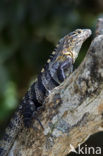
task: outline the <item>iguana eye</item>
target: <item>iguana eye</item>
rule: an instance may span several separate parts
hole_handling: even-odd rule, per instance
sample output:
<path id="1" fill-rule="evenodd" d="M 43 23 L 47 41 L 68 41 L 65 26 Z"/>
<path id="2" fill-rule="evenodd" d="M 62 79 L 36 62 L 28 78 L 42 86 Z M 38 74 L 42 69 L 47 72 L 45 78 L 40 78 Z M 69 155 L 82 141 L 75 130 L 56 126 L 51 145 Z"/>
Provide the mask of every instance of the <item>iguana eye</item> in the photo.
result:
<path id="1" fill-rule="evenodd" d="M 79 29 L 78 31 L 79 35 L 81 32 Z"/>

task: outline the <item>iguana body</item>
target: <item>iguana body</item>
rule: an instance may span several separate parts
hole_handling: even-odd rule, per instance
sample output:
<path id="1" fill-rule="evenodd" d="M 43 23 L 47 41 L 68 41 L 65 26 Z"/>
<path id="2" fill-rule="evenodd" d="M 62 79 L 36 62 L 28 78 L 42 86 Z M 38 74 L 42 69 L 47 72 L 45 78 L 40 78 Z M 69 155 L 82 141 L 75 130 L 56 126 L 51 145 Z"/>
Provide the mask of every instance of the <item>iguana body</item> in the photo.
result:
<path id="1" fill-rule="evenodd" d="M 29 128 L 32 127 L 32 123 L 33 119 L 37 119 L 39 121 L 37 116 L 36 113 L 41 106 L 42 106 L 43 102 L 48 95 L 51 91 L 51 90 L 57 86 L 67 78 L 73 70 L 73 64 L 75 61 L 78 55 L 80 49 L 84 41 L 91 35 L 91 31 L 88 29 L 78 29 L 71 33 L 70 33 L 60 40 L 55 50 L 52 54 L 44 67 L 41 71 L 36 81 L 32 85 L 25 95 L 20 105 L 18 110 L 17 110 L 16 114 L 10 122 L 10 123 L 5 132 L 4 136 L 0 142 L 0 156 L 6 156 L 16 137 L 18 133 L 21 128 L 21 124 L 23 120 L 24 126 L 25 128 Z M 12 131 L 12 136 L 11 134 Z M 7 137 L 8 139 L 5 138 Z"/>

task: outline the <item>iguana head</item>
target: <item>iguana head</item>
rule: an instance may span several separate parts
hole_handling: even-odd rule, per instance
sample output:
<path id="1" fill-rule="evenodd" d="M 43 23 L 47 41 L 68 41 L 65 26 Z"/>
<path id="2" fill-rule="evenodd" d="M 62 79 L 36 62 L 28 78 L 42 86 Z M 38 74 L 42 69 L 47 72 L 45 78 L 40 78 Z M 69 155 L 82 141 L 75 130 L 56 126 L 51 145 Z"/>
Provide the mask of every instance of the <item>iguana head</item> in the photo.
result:
<path id="1" fill-rule="evenodd" d="M 65 36 L 60 40 L 58 45 L 57 48 L 59 52 L 60 52 L 62 56 L 71 57 L 73 58 L 73 62 L 75 61 L 77 57 L 81 47 L 83 43 L 91 34 L 91 30 L 89 29 L 76 29 L 76 30 L 70 33 Z"/>

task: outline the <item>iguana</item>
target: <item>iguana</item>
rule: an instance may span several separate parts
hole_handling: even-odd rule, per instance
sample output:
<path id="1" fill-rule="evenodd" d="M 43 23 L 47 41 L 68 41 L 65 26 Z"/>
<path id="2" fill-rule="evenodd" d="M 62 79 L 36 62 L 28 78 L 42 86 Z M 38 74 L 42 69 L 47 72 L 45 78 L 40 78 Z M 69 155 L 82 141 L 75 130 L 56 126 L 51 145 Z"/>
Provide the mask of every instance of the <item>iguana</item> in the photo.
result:
<path id="1" fill-rule="evenodd" d="M 57 45 L 55 49 L 50 56 L 50 57 L 38 76 L 37 79 L 31 86 L 25 95 L 20 104 L 18 108 L 5 131 L 5 133 L 3 137 L 0 141 L 0 156 L 6 156 L 8 153 L 11 147 L 14 142 L 15 138 L 18 134 L 22 127 L 21 124 L 22 123 L 24 124 L 24 128 L 30 128 L 32 127 L 33 119 L 34 119 L 38 120 L 42 127 L 43 127 L 41 123 L 38 118 L 37 113 L 38 109 L 42 106 L 43 102 L 45 99 L 55 87 L 59 86 L 73 71 L 73 65 L 77 57 L 81 47 L 83 43 L 91 34 L 91 30 L 89 29 L 76 29 L 76 30 L 68 34 L 61 39 L 60 40 Z"/>

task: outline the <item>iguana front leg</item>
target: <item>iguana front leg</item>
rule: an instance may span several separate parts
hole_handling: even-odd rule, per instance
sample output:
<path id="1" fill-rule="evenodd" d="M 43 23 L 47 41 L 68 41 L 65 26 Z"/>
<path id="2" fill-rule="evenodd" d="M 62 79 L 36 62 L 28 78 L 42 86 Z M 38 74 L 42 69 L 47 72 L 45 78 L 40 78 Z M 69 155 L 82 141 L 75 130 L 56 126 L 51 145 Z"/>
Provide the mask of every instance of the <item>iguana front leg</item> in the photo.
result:
<path id="1" fill-rule="evenodd" d="M 66 75 L 65 72 L 68 68 L 70 70 L 67 72 L 71 73 L 73 70 L 73 60 L 70 56 L 68 59 L 61 63 L 57 71 L 58 78 L 60 82 L 62 82 L 66 79 Z"/>

